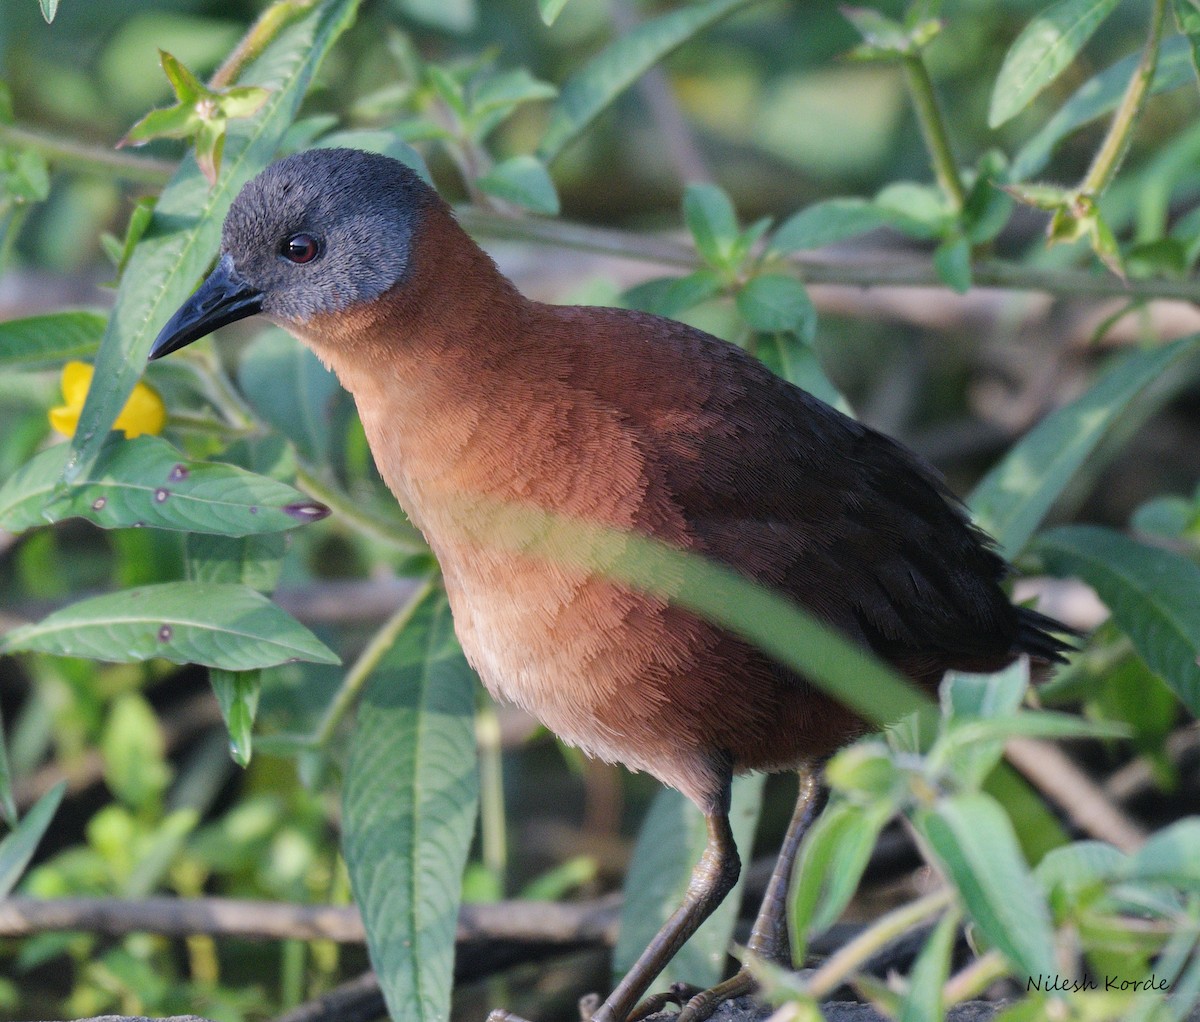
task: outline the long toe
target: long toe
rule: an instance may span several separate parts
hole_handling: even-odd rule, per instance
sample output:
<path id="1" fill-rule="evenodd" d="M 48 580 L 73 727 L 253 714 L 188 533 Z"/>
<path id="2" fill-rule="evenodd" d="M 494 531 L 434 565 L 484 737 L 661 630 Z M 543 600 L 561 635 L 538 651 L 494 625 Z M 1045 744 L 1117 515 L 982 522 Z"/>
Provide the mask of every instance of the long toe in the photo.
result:
<path id="1" fill-rule="evenodd" d="M 664 992 L 648 996 L 634 1008 L 627 1018 L 625 1022 L 639 1022 L 662 1011 L 669 1005 L 677 1005 L 683 1008 L 690 1000 L 705 992 L 699 987 L 684 983 L 674 983 Z"/>
<path id="2" fill-rule="evenodd" d="M 721 1003 L 752 993 L 758 985 L 748 971 L 743 969 L 732 977 L 713 988 L 697 993 L 689 999 L 673 1022 L 706 1022 Z"/>

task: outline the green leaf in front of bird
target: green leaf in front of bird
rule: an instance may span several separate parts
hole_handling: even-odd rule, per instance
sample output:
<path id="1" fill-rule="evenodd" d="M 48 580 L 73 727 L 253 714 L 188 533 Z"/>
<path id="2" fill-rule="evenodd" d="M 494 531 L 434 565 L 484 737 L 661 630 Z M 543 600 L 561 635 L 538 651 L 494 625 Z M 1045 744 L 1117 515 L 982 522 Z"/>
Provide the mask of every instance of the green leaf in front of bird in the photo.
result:
<path id="1" fill-rule="evenodd" d="M 993 89 L 988 118 L 989 127 L 995 129 L 1023 111 L 1042 90 L 1052 83 L 1073 60 L 1083 46 L 1116 6 L 1118 0 L 1060 0 L 1034 17 L 1014 42 L 1006 55 Z"/>
<path id="2" fill-rule="evenodd" d="M 878 739 L 867 739 L 855 743 L 841 750 L 830 759 L 825 768 L 825 778 L 831 789 L 848 797 L 850 801 L 863 804 L 895 796 L 903 783 L 903 775 L 887 745 Z"/>
<path id="3" fill-rule="evenodd" d="M 280 142 L 323 58 L 353 19 L 358 6 L 356 0 L 329 0 L 301 10 L 275 34 L 240 77 L 268 90 L 268 100 L 253 118 L 229 123 L 226 142 L 226 171 L 212 187 L 190 160 L 184 162 L 160 195 L 151 228 L 136 247 L 118 289 L 115 306 L 97 356 L 95 382 L 89 392 L 73 442 L 65 482 L 86 476 L 105 441 L 110 428 L 142 374 L 148 350 L 170 313 L 185 301 L 217 254 L 224 215 L 239 189 L 275 157 Z"/>
<path id="4" fill-rule="evenodd" d="M 815 334 L 816 310 L 802 282 L 794 277 L 782 274 L 762 274 L 751 279 L 737 294 L 736 302 L 739 313 L 754 330 L 764 332 L 791 332 L 802 338 L 810 338 Z"/>
<path id="5" fill-rule="evenodd" d="M 949 975 L 952 954 L 957 937 L 960 917 L 956 910 L 944 914 L 925 943 L 908 976 L 907 989 L 898 1014 L 899 1022 L 943 1022 L 945 1015 L 943 1000 L 943 989 Z"/>
<path id="6" fill-rule="evenodd" d="M 143 697 L 137 692 L 125 692 L 115 699 L 106 718 L 100 744 L 106 786 L 119 800 L 135 812 L 151 812 L 158 806 L 172 778 L 172 771 L 165 758 L 165 744 L 159 723 L 153 711 Z"/>
<path id="7" fill-rule="evenodd" d="M 827 376 L 812 341 L 812 336 L 803 336 L 788 332 L 775 332 L 757 335 L 753 341 L 753 352 L 772 372 L 836 408 L 844 414 L 853 415 L 853 409 Z M 815 333 L 815 320 L 812 327 Z"/>
<path id="8" fill-rule="evenodd" d="M 932 807 L 918 810 L 913 821 L 957 891 L 968 914 L 990 944 L 999 949 L 1019 972 L 1033 976 L 1054 972 L 1054 949 L 1049 910 L 1041 889 L 1035 882 L 1023 859 L 1009 819 L 994 798 L 982 793 L 966 793 L 941 798 Z"/>
<path id="9" fill-rule="evenodd" d="M 702 813 L 684 796 L 674 789 L 663 789 L 657 794 L 642 825 L 626 877 L 617 944 L 613 953 L 614 976 L 623 975 L 682 901 L 695 866 L 706 846 L 707 830 Z M 715 984 L 721 977 L 735 926 L 744 871 L 736 886 L 669 964 L 663 981 L 680 980 L 707 986 Z M 761 806 L 763 776 L 748 775 L 734 778 L 729 821 L 743 861 L 747 862 Z"/>
<path id="10" fill-rule="evenodd" d="M 555 22 L 568 2 L 568 0 L 538 0 L 539 13 L 545 25 L 550 26 Z"/>
<path id="11" fill-rule="evenodd" d="M 38 622 L 13 629 L 0 638 L 0 652 L 38 651 L 122 663 L 161 658 L 177 664 L 191 663 L 230 670 L 250 670 L 297 660 L 338 664 L 339 658 L 310 631 L 256 591 L 244 585 L 177 582 L 160 584 L 88 598 L 54 612 Z"/>
<path id="12" fill-rule="evenodd" d="M 953 671 L 947 673 L 939 688 L 939 694 L 943 717 L 948 720 L 967 718 L 994 718 L 1012 716 L 1019 709 L 1029 685 L 1029 665 L 1019 660 L 1002 670 L 988 674 L 978 674 Z"/>
<path id="13" fill-rule="evenodd" d="M 67 786 L 66 781 L 61 781 L 44 794 L 7 836 L 0 843 L 0 899 L 6 898 L 20 879 L 54 817 Z"/>
<path id="14" fill-rule="evenodd" d="M 778 252 L 791 252 L 813 249 L 851 239 L 889 224 L 888 217 L 876 205 L 859 198 L 836 198 L 815 203 L 798 212 L 784 222 L 771 238 L 769 249 Z"/>
<path id="15" fill-rule="evenodd" d="M 342 845 L 356 901 L 363 917 L 372 962 L 393 1017 L 425 1022 L 448 1018 L 453 972 L 455 934 L 464 867 L 474 831 L 479 793 L 474 717 L 475 679 L 456 641 L 445 593 L 437 589 L 425 596 L 367 680 L 359 707 L 343 786 Z"/>
<path id="16" fill-rule="evenodd" d="M 558 195 L 547 169 L 537 158 L 531 155 L 520 155 L 506 160 L 494 167 L 476 182 L 481 189 L 491 195 L 516 204 L 535 213 L 552 216 L 557 214 L 560 208 Z"/>
<path id="17" fill-rule="evenodd" d="M 552 164 L 565 148 L 588 128 L 598 116 L 645 73 L 694 36 L 748 4 L 751 0 L 709 0 L 685 6 L 644 22 L 615 40 L 568 79 L 551 111 L 548 124 L 537 154 L 546 165 Z"/>
<path id="18" fill-rule="evenodd" d="M 1063 526 L 1040 535 L 1033 548 L 1049 570 L 1058 575 L 1079 577 L 1093 587 L 1144 661 L 1165 680 L 1190 712 L 1200 716 L 1200 605 L 1195 598 L 1200 589 L 1200 567 L 1187 558 L 1166 549 L 1144 545 L 1111 530 L 1093 526 Z"/>
<path id="19" fill-rule="evenodd" d="M 58 10 L 60 0 L 38 0 L 40 9 L 43 17 L 47 24 L 53 23 Z"/>
<path id="20" fill-rule="evenodd" d="M 942 242 L 935 250 L 933 256 L 933 264 L 940 279 L 955 292 L 962 294 L 969 290 L 972 282 L 971 271 L 971 243 L 964 237 L 955 237 Z"/>
<path id="21" fill-rule="evenodd" d="M 1074 486 L 1085 466 L 1098 470 L 1092 459 L 1106 437 L 1119 427 L 1130 428 L 1157 409 L 1194 371 L 1200 352 L 1200 334 L 1161 347 L 1146 349 L 1114 360 L 1087 392 L 1043 419 L 983 478 L 970 497 L 970 506 L 978 525 L 995 538 L 1002 554 L 1010 561 L 1019 555 L 1040 523 L 1063 493 Z"/>
<path id="22" fill-rule="evenodd" d="M 26 369 L 56 368 L 69 360 L 92 357 L 98 347 L 106 326 L 106 318 L 103 314 L 89 311 L 67 311 L 20 318 L 0 323 L 0 369 L 22 368 Z"/>
<path id="23" fill-rule="evenodd" d="M 78 482 L 48 505 L 58 491 L 70 448 L 64 443 L 40 452 L 0 486 L 0 526 L 14 533 L 72 517 L 82 517 L 104 528 L 146 527 L 237 536 L 288 530 L 328 516 L 328 509 L 289 485 L 231 465 L 185 460 L 173 446 L 160 438 L 144 435 L 128 441 L 115 435 L 103 449 L 90 477 Z"/>
<path id="24" fill-rule="evenodd" d="M 209 672 L 209 679 L 229 735 L 231 756 L 240 767 L 249 766 L 252 754 L 252 740 L 253 726 L 258 707 L 261 687 L 261 670 L 230 671 L 213 668 Z"/>
<path id="25" fill-rule="evenodd" d="M 788 905 L 788 923 L 793 952 L 793 964 L 798 968 L 803 966 L 810 938 L 829 928 L 841 915 L 856 891 L 882 828 L 894 814 L 895 808 L 890 802 L 878 800 L 864 805 L 848 802 L 831 805 L 818 818 L 803 839 L 797 858 Z"/>
<path id="26" fill-rule="evenodd" d="M 692 235 L 699 253 L 707 264 L 718 270 L 726 270 L 731 268 L 733 250 L 740 233 L 736 212 L 728 195 L 716 185 L 705 183 L 688 185 L 683 200 L 684 219 Z"/>

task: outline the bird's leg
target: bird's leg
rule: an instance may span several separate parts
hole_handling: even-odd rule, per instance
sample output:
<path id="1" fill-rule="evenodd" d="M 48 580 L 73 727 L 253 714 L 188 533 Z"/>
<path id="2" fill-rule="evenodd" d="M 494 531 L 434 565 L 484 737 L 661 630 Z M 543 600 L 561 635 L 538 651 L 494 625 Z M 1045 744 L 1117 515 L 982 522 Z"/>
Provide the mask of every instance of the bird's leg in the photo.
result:
<path id="1" fill-rule="evenodd" d="M 740 871 L 740 862 L 725 808 L 706 816 L 708 839 L 704 853 L 694 869 L 682 904 L 669 918 L 605 1002 L 592 1016 L 593 1022 L 628 1022 L 634 1005 L 677 952 L 734 887 Z"/>
<path id="2" fill-rule="evenodd" d="M 818 783 L 816 771 L 809 765 L 799 771 L 799 793 L 794 811 L 747 946 L 752 955 L 780 965 L 790 965 L 790 951 L 786 925 L 786 905 L 794 863 L 801 840 L 824 803 L 824 792 Z M 708 990 L 693 993 L 686 1001 L 674 1022 L 703 1022 L 721 1002 L 753 992 L 757 983 L 744 965 L 733 977 Z"/>

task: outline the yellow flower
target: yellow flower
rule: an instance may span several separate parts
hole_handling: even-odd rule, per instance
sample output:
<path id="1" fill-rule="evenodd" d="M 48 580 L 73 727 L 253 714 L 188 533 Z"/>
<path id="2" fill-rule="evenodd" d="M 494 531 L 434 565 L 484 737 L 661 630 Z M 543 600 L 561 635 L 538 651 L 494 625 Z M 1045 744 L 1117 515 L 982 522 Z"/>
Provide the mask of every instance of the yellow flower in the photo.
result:
<path id="1" fill-rule="evenodd" d="M 126 437 L 131 438 L 144 434 L 160 434 L 166 422 L 165 404 L 159 394 L 147 384 L 138 382 L 112 428 L 124 431 Z M 49 411 L 49 422 L 54 429 L 69 437 L 73 436 L 94 374 L 93 366 L 73 360 L 64 366 L 61 378 L 61 389 L 66 403 Z"/>

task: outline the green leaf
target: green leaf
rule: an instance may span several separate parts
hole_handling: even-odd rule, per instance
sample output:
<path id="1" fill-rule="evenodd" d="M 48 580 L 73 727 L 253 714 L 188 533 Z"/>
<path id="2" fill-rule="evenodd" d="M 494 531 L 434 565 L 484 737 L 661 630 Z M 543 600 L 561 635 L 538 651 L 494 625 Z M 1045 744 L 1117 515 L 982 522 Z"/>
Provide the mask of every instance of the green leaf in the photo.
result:
<path id="1" fill-rule="evenodd" d="M 750 0 L 709 0 L 681 8 L 643 23 L 613 42 L 590 61 L 565 84 L 553 109 L 537 155 L 548 165 L 575 139 L 620 95 L 648 70 L 694 36 L 750 2 Z"/>
<path id="2" fill-rule="evenodd" d="M 40 622 L 13 629 L 0 639 L 0 652 L 37 651 L 117 662 L 141 661 L 158 657 L 177 663 L 190 663 L 233 670 L 249 670 L 299 660 L 321 663 L 339 663 L 337 656 L 304 627 L 256 591 L 242 585 L 187 583 L 160 584 L 89 598 L 52 613 Z"/>
<path id="3" fill-rule="evenodd" d="M 993 89 L 988 119 L 989 128 L 997 128 L 1019 113 L 1070 64 L 1085 43 L 1116 6 L 1117 0 L 1060 0 L 1033 18 L 1008 51 Z"/>
<path id="4" fill-rule="evenodd" d="M 475 0 L 393 0 L 393 6 L 406 15 L 426 25 L 454 33 L 464 33 L 473 28 L 479 19 Z"/>
<path id="5" fill-rule="evenodd" d="M 494 167 L 476 182 L 481 189 L 491 195 L 517 204 L 536 213 L 553 216 L 559 212 L 559 199 L 552 180 L 544 164 L 532 155 L 520 155 L 506 160 Z"/>
<path id="6" fill-rule="evenodd" d="M 939 277 L 954 291 L 961 294 L 969 290 L 971 285 L 971 247 L 966 238 L 960 237 L 946 240 L 936 248 L 933 257 L 933 263 Z"/>
<path id="7" fill-rule="evenodd" d="M 856 198 L 836 198 L 813 204 L 798 212 L 783 223 L 773 236 L 770 245 L 771 250 L 781 252 L 799 251 L 817 248 L 850 239 L 887 225 L 890 221 L 883 211 L 865 200 Z"/>
<path id="8" fill-rule="evenodd" d="M 785 332 L 756 335 L 753 351 L 755 355 L 777 375 L 796 385 L 848 415 L 854 414 L 848 403 L 825 373 L 811 337 Z M 815 332 L 815 320 L 810 328 Z"/>
<path id="9" fill-rule="evenodd" d="M 66 790 L 66 781 L 61 781 L 39 799 L 21 821 L 19 825 L 0 842 L 0 900 L 8 896 L 23 873 L 50 824 Z"/>
<path id="10" fill-rule="evenodd" d="M 1092 526 L 1067 526 L 1040 535 L 1033 548 L 1050 571 L 1059 575 L 1076 575 L 1093 587 L 1146 664 L 1163 678 L 1194 715 L 1200 715 L 1200 604 L 1200 567 L 1188 559 L 1165 549 L 1140 544 L 1114 531 Z"/>
<path id="11" fill-rule="evenodd" d="M 100 743 L 104 764 L 105 781 L 111 792 L 126 805 L 136 811 L 154 811 L 171 780 L 171 770 L 164 759 L 165 743 L 155 714 L 143 697 L 137 692 L 126 692 L 116 698 L 108 715 Z"/>
<path id="12" fill-rule="evenodd" d="M 187 535 L 185 543 L 187 575 L 188 581 L 215 583 L 235 583 L 244 584 L 265 594 L 273 591 L 278 585 L 288 538 L 282 533 L 275 533 L 235 537 L 193 533 Z"/>
<path id="13" fill-rule="evenodd" d="M 739 230 L 736 212 L 727 194 L 718 186 L 704 183 L 688 185 L 683 200 L 684 219 L 695 240 L 698 251 L 707 263 L 717 268 L 724 268 L 728 266 L 730 255 L 738 238 Z"/>
<path id="14" fill-rule="evenodd" d="M 948 718 L 985 718 L 1008 717 L 1017 713 L 1029 684 L 1029 667 L 1018 660 L 1003 670 L 988 674 L 977 674 L 954 671 L 948 672 L 939 689 L 940 700 L 944 716 Z"/>
<path id="15" fill-rule="evenodd" d="M 57 13 L 60 0 L 39 0 L 39 6 L 43 17 L 47 24 L 52 23 Z"/>
<path id="16" fill-rule="evenodd" d="M 1019 554 L 1052 506 L 1076 479 L 1084 465 L 1119 423 L 1123 426 L 1151 414 L 1181 382 L 1196 371 L 1196 363 L 1189 363 L 1200 349 L 1200 336 L 1193 336 L 1159 348 L 1136 352 L 1111 364 L 1097 382 L 1081 397 L 1052 413 L 1030 431 L 978 485 L 968 501 L 978 524 L 996 540 L 1001 553 L 1010 561 Z"/>
<path id="17" fill-rule="evenodd" d="M 329 461 L 330 433 L 334 404 L 339 389 L 336 378 L 311 351 L 282 330 L 274 328 L 259 336 L 244 353 L 238 369 L 238 385 L 257 413 L 293 442 L 302 456 L 318 465 Z"/>
<path id="18" fill-rule="evenodd" d="M 899 181 L 886 186 L 875 197 L 872 204 L 885 218 L 888 225 L 914 238 L 929 239 L 942 237 L 956 221 L 956 214 L 948 205 L 944 195 L 937 187 L 906 181 Z"/>
<path id="19" fill-rule="evenodd" d="M 199 99 L 212 94 L 186 66 L 171 54 L 160 49 L 159 54 L 161 66 L 168 79 L 177 98 L 181 104 L 193 104 Z"/>
<path id="20" fill-rule="evenodd" d="M 1009 178 L 1014 181 L 1024 181 L 1038 174 L 1044 169 L 1059 142 L 1079 128 L 1113 111 L 1120 101 L 1141 58 L 1139 54 L 1133 54 L 1104 70 L 1079 87 L 1040 130 L 1021 149 L 1013 161 Z M 1195 79 L 1188 42 L 1179 36 L 1165 39 L 1160 48 L 1155 74 L 1148 92 L 1155 94 L 1180 88 Z"/>
<path id="21" fill-rule="evenodd" d="M 812 337 L 815 332 L 816 310 L 802 282 L 793 277 L 780 274 L 763 274 L 753 278 L 738 292 L 736 300 L 738 311 L 753 329 L 764 332 L 790 332 L 802 337 Z"/>
<path id="22" fill-rule="evenodd" d="M 28 317 L 0 323 L 0 369 L 15 367 L 30 369 L 58 365 L 70 359 L 89 358 L 96 350 L 105 329 L 106 318 L 103 314 L 87 311 L 69 311 Z"/>
<path id="23" fill-rule="evenodd" d="M 558 95 L 558 88 L 547 82 L 536 78 L 525 68 L 518 68 L 492 75 L 484 79 L 471 91 L 471 113 L 476 116 L 499 109 L 508 111 L 520 104 L 541 100 L 552 99 Z"/>
<path id="24" fill-rule="evenodd" d="M 428 168 L 422 155 L 395 131 L 363 128 L 337 131 L 322 136 L 314 145 L 319 148 L 354 148 L 386 155 L 403 163 L 418 173 L 425 182 L 432 184 Z"/>
<path id="25" fill-rule="evenodd" d="M 1194 816 L 1178 820 L 1152 835 L 1128 862 L 1124 875 L 1129 880 L 1150 883 L 1162 883 L 1200 894 L 1200 817 Z"/>
<path id="26" fill-rule="evenodd" d="M 956 910 L 943 916 L 926 942 L 915 962 L 908 978 L 908 989 L 901 1008 L 899 1022 L 941 1022 L 945 1017 L 945 1009 L 942 1000 L 942 991 L 948 977 L 951 957 L 958 931 L 959 915 Z"/>
<path id="27" fill-rule="evenodd" d="M 229 734 L 231 756 L 238 765 L 244 767 L 248 766 L 252 755 L 252 740 L 253 726 L 258 707 L 261 685 L 261 674 L 259 670 L 233 672 L 214 668 L 209 670 L 209 678 Z"/>
<path id="28" fill-rule="evenodd" d="M 958 891 L 968 913 L 988 941 L 1000 950 L 1019 971 L 1031 976 L 1054 971 L 1054 955 L 1049 910 L 1020 853 L 1010 821 L 996 801 L 986 794 L 972 793 L 941 798 L 932 808 L 919 810 L 913 820 Z"/>
<path id="29" fill-rule="evenodd" d="M 1082 892 L 1089 888 L 1097 888 L 1104 883 L 1123 874 L 1128 868 L 1128 857 L 1113 846 L 1099 841 L 1089 840 L 1076 842 L 1049 851 L 1034 870 L 1034 875 L 1047 893 L 1056 912 L 1067 914 L 1074 908 Z"/>
<path id="30" fill-rule="evenodd" d="M 548 26 L 552 25 L 566 5 L 569 0 L 538 0 L 539 12 L 544 23 Z"/>
<path id="31" fill-rule="evenodd" d="M 858 31 L 867 47 L 877 56 L 887 55 L 902 56 L 913 51 L 913 44 L 909 34 L 904 26 L 871 8 L 840 6 L 840 12 Z"/>
<path id="32" fill-rule="evenodd" d="M 1180 30 L 1187 40 L 1191 51 L 1192 63 L 1198 78 L 1200 78 L 1200 7 L 1195 0 L 1174 0 L 1173 6 L 1176 19 Z"/>
<path id="33" fill-rule="evenodd" d="M 145 234 L 152 220 L 156 199 L 150 195 L 138 199 L 132 210 L 124 238 L 119 243 L 113 239 L 113 251 L 111 252 L 118 276 L 124 271 L 135 247 Z M 103 239 L 111 239 L 111 235 L 105 235 Z"/>
<path id="34" fill-rule="evenodd" d="M 212 188 L 192 161 L 184 161 L 159 198 L 150 230 L 135 250 L 122 280 L 97 358 L 95 380 L 87 395 L 65 474 L 67 483 L 88 475 L 111 427 L 143 370 L 150 345 L 165 322 L 186 299 L 217 253 L 224 214 L 241 187 L 270 161 L 322 59 L 353 18 L 358 0 L 323 0 L 285 25 L 244 73 L 243 81 L 270 89 L 268 100 L 253 119 L 232 122 L 228 128 L 223 174 Z"/>
<path id="35" fill-rule="evenodd" d="M 455 640 L 445 594 L 437 590 L 424 598 L 368 680 L 352 738 L 343 794 L 343 848 L 356 901 L 364 919 L 371 958 L 393 1018 L 430 1021 L 447 1019 L 453 974 L 454 941 L 463 871 L 474 828 L 478 798 L 474 721 L 474 678 Z"/>
<path id="36" fill-rule="evenodd" d="M 234 536 L 283 531 L 326 517 L 330 510 L 285 483 L 230 465 L 208 462 L 187 462 L 166 440 L 146 435 L 128 441 L 115 436 L 101 451 L 90 475 L 53 501 L 69 452 L 68 444 L 57 445 L 38 454 L 0 486 L 0 527 L 14 533 L 70 517 L 82 517 L 104 528 L 146 527 Z"/>
<path id="37" fill-rule="evenodd" d="M 682 902 L 692 871 L 705 847 L 707 835 L 704 817 L 695 806 L 675 789 L 663 789 L 657 794 L 642 825 L 627 874 L 617 944 L 613 954 L 613 970 L 616 977 L 626 973 L 663 924 Z M 664 983 L 678 980 L 709 987 L 721 979 L 736 921 L 745 869 L 743 864 L 742 877 L 724 901 L 676 955 L 660 979 Z M 744 864 L 748 861 L 761 803 L 763 776 L 735 777 L 729 821 Z"/>
<path id="38" fill-rule="evenodd" d="M 825 768 L 825 779 L 831 790 L 850 796 L 854 802 L 871 801 L 886 797 L 898 789 L 905 780 L 886 743 L 877 739 L 864 739 L 841 750 L 830 759 Z"/>
<path id="39" fill-rule="evenodd" d="M 0 717 L 0 815 L 9 826 L 16 826 L 18 819 L 18 812 L 12 790 L 12 775 L 3 721 Z"/>
<path id="40" fill-rule="evenodd" d="M 652 296 L 653 300 L 649 304 L 654 307 L 647 309 L 663 316 L 673 317 L 714 297 L 721 292 L 723 285 L 717 274 L 710 269 L 700 269 L 683 277 L 672 279 L 661 294 Z"/>
<path id="41" fill-rule="evenodd" d="M 855 893 L 881 830 L 895 812 L 890 801 L 879 800 L 867 806 L 846 802 L 829 806 L 804 837 L 797 859 L 788 908 L 788 921 L 793 950 L 793 961 L 797 968 L 803 966 L 810 937 L 823 931 L 836 922 Z"/>

